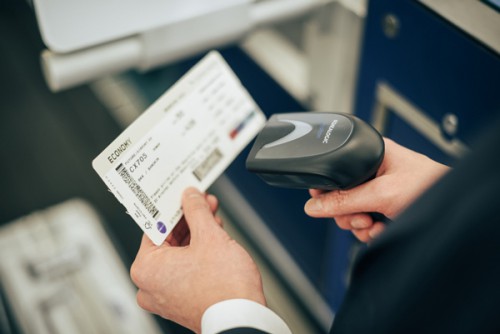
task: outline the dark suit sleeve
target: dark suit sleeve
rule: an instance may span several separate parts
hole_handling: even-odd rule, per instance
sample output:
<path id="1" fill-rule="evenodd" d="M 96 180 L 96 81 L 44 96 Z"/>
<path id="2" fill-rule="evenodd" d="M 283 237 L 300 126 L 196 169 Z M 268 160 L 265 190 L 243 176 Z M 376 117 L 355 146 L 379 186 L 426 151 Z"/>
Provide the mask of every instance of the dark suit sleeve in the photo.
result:
<path id="1" fill-rule="evenodd" d="M 339 334 L 348 333 L 500 333 L 500 124 L 498 121 L 493 129 L 472 152 L 455 168 L 392 223 L 381 236 L 361 254 L 353 271 L 351 285 L 335 320 L 331 333 Z"/>

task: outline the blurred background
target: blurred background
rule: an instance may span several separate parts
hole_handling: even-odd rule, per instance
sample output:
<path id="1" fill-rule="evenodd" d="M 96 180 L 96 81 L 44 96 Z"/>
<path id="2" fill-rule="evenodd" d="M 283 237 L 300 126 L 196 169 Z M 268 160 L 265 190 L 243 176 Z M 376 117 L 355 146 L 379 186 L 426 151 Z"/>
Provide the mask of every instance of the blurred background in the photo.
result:
<path id="1" fill-rule="evenodd" d="M 500 6 L 499 1 L 363 0 L 220 0 L 208 2 L 200 0 L 130 0 L 126 1 L 0 0 L 0 229 L 0 333 L 189 333 L 179 326 L 141 311 L 135 304 L 135 289 L 127 274 L 143 234 L 90 166 L 93 159 L 126 127 L 206 53 L 214 48 L 220 52 L 266 115 L 282 112 L 317 110 L 353 113 L 374 125 L 384 135 L 450 166 L 469 150 L 470 145 L 500 109 Z M 353 258 L 361 247 L 348 232 L 338 230 L 332 221 L 308 218 L 302 211 L 308 192 L 270 187 L 244 168 L 248 147 L 209 190 L 221 200 L 221 209 L 228 231 L 250 251 L 262 270 L 269 305 L 288 322 L 294 333 L 327 333 L 349 283 L 349 273 Z"/>

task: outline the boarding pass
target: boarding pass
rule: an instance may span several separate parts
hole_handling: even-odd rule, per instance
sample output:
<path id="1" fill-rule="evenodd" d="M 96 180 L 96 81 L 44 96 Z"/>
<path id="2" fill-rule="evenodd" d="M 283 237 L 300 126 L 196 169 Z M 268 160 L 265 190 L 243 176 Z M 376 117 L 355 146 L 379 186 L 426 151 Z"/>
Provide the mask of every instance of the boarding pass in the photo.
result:
<path id="1" fill-rule="evenodd" d="M 264 115 L 219 53 L 213 51 L 208 54 L 157 100 L 111 143 L 106 149 L 93 160 L 93 166 L 108 188 L 125 207 L 127 212 L 154 243 L 160 246 L 182 217 L 181 198 L 183 190 L 192 185 L 203 192 L 218 178 L 241 151 L 256 135 L 264 125 L 266 119 Z"/>

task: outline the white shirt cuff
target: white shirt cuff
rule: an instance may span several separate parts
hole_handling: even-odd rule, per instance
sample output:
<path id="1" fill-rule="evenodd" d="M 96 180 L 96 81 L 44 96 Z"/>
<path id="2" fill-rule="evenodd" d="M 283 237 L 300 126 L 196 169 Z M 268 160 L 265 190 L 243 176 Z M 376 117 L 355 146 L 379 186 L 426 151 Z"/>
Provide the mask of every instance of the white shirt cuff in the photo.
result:
<path id="1" fill-rule="evenodd" d="M 204 312 L 201 325 L 203 334 L 215 334 L 229 329 L 247 327 L 256 329 L 273 334 L 291 334 L 290 330 L 284 321 L 270 309 L 258 303 L 244 299 L 232 299 L 217 303 L 211 306 Z"/>

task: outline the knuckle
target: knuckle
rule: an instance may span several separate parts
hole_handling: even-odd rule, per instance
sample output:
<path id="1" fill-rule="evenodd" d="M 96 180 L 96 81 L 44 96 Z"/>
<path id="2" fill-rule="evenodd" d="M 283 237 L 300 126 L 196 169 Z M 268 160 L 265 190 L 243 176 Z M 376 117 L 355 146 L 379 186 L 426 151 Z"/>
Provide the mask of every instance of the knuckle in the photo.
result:
<path id="1" fill-rule="evenodd" d="M 398 191 L 399 187 L 395 181 L 387 177 L 385 188 L 376 191 L 377 195 L 376 207 L 376 211 L 389 215 L 393 214 L 394 208 L 397 207 L 399 202 L 402 201 L 402 194 Z"/>
<path id="2" fill-rule="evenodd" d="M 195 201 L 191 201 L 187 209 L 194 212 L 199 211 L 203 211 L 210 210 L 209 204 L 204 200 L 200 198 L 200 199 Z"/>
<path id="3" fill-rule="evenodd" d="M 346 204 L 348 201 L 348 192 L 343 190 L 336 190 L 329 194 L 331 195 L 324 198 L 323 199 L 323 208 L 324 206 L 326 212 L 330 214 L 334 214 L 340 209 L 346 206 Z"/>
<path id="4" fill-rule="evenodd" d="M 130 269 L 130 276 L 133 283 L 138 287 L 139 287 L 142 285 L 143 281 L 143 275 L 141 274 L 140 265 L 138 261 L 137 260 L 133 262 Z"/>
<path id="5" fill-rule="evenodd" d="M 138 306 L 147 311 L 150 311 L 150 309 L 149 305 L 146 300 L 145 295 L 141 290 L 139 290 L 136 295 L 136 299 Z"/>
<path id="6" fill-rule="evenodd" d="M 345 218 L 347 217 L 338 216 L 340 217 L 333 217 L 338 227 L 344 230 L 347 230 L 351 229 L 350 226 L 349 221 Z"/>

